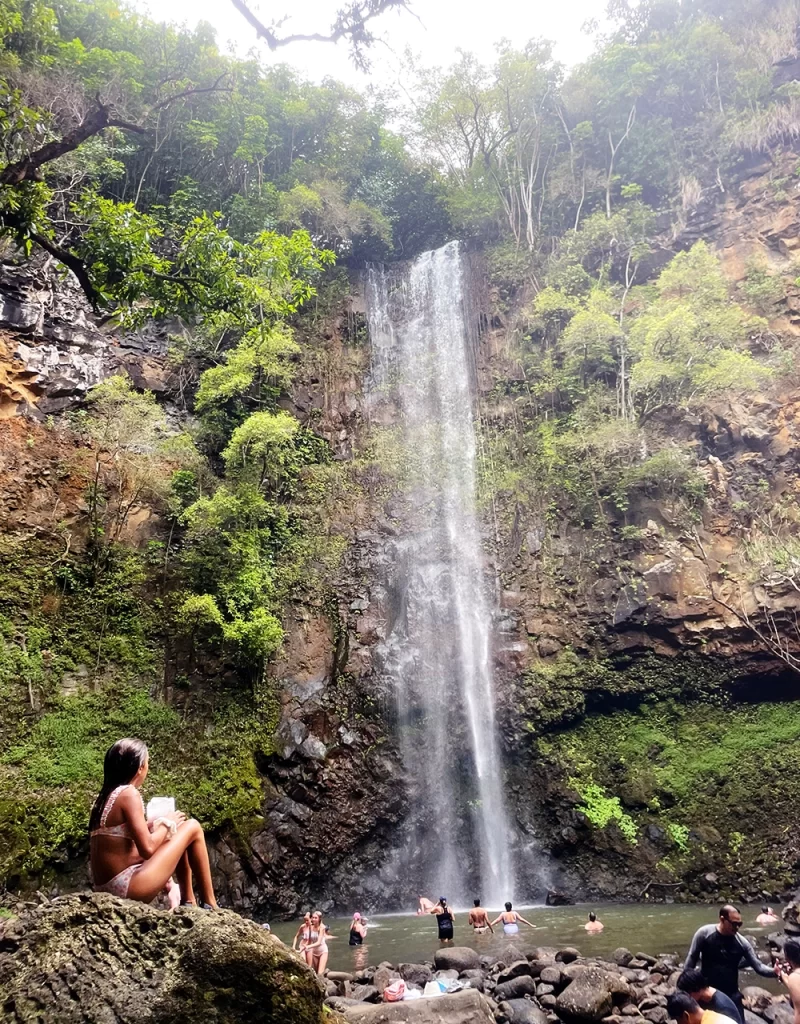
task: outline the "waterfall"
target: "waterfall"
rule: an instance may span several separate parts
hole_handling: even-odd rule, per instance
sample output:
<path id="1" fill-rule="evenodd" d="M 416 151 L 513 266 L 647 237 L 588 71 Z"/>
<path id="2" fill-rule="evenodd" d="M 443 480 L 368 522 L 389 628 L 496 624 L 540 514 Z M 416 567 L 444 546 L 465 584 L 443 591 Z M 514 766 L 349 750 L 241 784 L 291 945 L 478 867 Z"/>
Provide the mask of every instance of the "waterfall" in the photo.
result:
<path id="1" fill-rule="evenodd" d="M 476 506 L 476 432 L 473 414 L 473 337 L 465 263 L 459 244 L 454 242 L 398 268 L 370 265 L 367 274 L 367 305 L 372 354 L 370 397 L 371 420 L 381 456 L 402 480 L 402 491 L 389 496 L 390 514 L 401 523 L 393 540 L 387 582 L 392 613 L 376 657 L 378 673 L 394 697 L 398 735 L 412 789 L 411 833 L 401 854 L 418 891 L 460 902 L 477 895 L 493 907 L 512 897 L 513 882 L 500 753 L 496 734 L 491 655 L 491 609 Z"/>

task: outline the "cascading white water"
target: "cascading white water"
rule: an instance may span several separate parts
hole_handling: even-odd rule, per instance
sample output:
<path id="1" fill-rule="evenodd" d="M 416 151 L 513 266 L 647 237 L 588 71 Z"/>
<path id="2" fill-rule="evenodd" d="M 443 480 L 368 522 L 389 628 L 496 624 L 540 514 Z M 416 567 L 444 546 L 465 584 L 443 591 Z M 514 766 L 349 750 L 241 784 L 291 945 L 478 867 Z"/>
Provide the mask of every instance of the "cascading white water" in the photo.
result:
<path id="1" fill-rule="evenodd" d="M 478 895 L 493 907 L 512 897 L 513 883 L 501 761 L 496 734 L 490 643 L 491 612 L 486 597 L 487 582 L 476 507 L 476 438 L 473 403 L 470 317 L 466 314 L 466 273 L 460 246 L 455 242 L 421 256 L 401 270 L 372 265 L 367 274 L 368 319 L 372 351 L 371 409 L 374 429 L 405 483 L 404 494 L 393 496 L 394 516 L 404 522 L 393 543 L 389 586 L 393 614 L 376 657 L 381 676 L 395 694 L 399 735 L 413 790 L 412 834 L 404 855 L 420 892 L 442 892 L 452 901 Z"/>

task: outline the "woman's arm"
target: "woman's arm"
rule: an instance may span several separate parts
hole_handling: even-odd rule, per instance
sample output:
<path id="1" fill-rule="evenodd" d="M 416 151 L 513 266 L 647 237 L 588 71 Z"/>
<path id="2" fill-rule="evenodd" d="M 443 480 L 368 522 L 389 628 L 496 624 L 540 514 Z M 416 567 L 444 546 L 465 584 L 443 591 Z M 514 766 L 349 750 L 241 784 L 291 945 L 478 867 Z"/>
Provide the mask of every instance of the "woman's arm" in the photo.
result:
<path id="1" fill-rule="evenodd" d="M 489 923 L 490 927 L 501 922 L 503 918 L 503 917 L 502 913 L 499 916 Z"/>
<path id="2" fill-rule="evenodd" d="M 129 787 L 121 792 L 116 802 L 122 812 L 124 818 L 130 826 L 135 844 L 140 855 L 145 860 L 149 859 L 153 854 L 166 840 L 169 835 L 169 828 L 165 825 L 160 825 L 151 832 L 145 817 L 140 797 L 133 787 Z M 162 817 L 175 821 L 176 826 L 180 824 L 185 820 L 185 816 L 180 812 L 174 812 Z"/>
<path id="3" fill-rule="evenodd" d="M 520 921 L 533 928 L 537 927 L 517 913 L 516 917 L 517 921 Z"/>

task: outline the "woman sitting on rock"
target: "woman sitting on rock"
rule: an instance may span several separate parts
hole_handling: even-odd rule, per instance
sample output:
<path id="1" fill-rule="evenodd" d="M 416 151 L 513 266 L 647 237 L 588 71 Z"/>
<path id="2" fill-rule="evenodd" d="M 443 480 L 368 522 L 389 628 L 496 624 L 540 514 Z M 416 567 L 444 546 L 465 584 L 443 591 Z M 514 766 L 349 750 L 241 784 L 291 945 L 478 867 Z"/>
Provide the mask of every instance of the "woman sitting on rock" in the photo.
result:
<path id="1" fill-rule="evenodd" d="M 175 811 L 148 823 L 140 790 L 148 772 L 149 763 L 147 746 L 142 740 L 126 738 L 118 741 L 106 752 L 104 763 L 104 782 L 90 816 L 90 863 L 95 890 L 143 902 L 151 902 L 160 891 L 171 886 L 173 873 L 177 872 L 182 904 L 195 904 L 192 881 L 194 875 L 198 882 L 203 908 L 210 909 L 217 907 L 203 831 L 197 820 L 187 820 L 183 812 Z"/>

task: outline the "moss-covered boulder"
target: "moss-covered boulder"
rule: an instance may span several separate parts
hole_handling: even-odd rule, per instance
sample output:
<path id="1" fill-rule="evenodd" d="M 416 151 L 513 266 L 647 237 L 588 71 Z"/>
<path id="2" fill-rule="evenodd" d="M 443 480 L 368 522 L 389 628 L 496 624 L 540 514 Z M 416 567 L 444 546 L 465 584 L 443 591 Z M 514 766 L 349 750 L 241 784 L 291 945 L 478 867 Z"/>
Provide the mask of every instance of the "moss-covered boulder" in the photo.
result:
<path id="1" fill-rule="evenodd" d="M 183 908 L 171 913 L 104 894 L 76 894 L 62 897 L 7 921 L 0 931 L 0 1018 L 12 1024 L 35 1021 L 56 1024 L 175 1024 L 235 1024 L 279 1021 L 283 1024 L 320 1024 L 323 995 L 315 976 L 299 958 L 261 927 L 229 911 L 212 912 Z"/>

